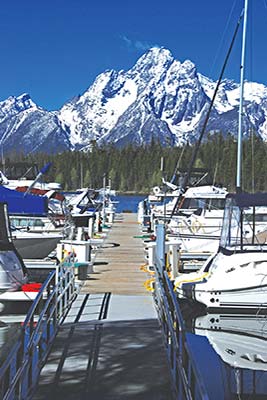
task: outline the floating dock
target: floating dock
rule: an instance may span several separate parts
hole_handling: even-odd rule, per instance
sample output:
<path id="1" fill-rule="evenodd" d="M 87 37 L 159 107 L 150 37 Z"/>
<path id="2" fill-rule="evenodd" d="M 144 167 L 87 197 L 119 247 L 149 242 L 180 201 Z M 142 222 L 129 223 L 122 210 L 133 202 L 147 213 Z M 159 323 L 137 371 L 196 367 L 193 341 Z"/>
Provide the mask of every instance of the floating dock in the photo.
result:
<path id="1" fill-rule="evenodd" d="M 78 296 L 59 331 L 47 361 L 41 373 L 38 386 L 32 399 L 37 400 L 49 398 L 54 399 L 127 400 L 172 400 L 172 396 L 170 375 L 162 336 L 152 295 L 146 289 L 144 283 L 150 277 L 140 268 L 145 262 L 144 250 L 136 214 L 125 213 L 117 216 L 101 248 L 94 259 L 93 272 L 88 275 L 82 286 Z"/>

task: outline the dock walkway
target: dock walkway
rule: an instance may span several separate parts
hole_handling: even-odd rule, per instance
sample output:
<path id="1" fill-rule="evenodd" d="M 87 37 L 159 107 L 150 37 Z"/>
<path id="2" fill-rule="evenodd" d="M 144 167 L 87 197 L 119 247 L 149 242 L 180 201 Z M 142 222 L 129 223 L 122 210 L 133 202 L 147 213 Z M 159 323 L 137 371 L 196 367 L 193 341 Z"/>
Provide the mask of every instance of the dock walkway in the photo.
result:
<path id="1" fill-rule="evenodd" d="M 85 282 L 64 323 L 60 328 L 47 362 L 41 373 L 37 390 L 33 398 L 35 400 L 48 399 L 80 400 L 84 399 L 97 400 L 172 400 L 169 371 L 161 333 L 151 294 L 144 288 L 144 282 L 148 277 L 140 268 L 145 262 L 142 241 L 137 237 L 140 233 L 136 214 L 125 214 L 116 217 L 102 248 L 97 254 L 94 264 L 94 271 Z"/>

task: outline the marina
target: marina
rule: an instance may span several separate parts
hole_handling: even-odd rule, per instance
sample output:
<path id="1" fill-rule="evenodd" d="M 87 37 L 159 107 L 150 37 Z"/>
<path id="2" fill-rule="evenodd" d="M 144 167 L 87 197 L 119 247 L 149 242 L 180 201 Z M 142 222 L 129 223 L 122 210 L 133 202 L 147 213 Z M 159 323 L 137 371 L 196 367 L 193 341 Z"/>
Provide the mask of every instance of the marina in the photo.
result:
<path id="1" fill-rule="evenodd" d="M 85 251 L 91 262 L 63 261 L 62 267 L 53 267 L 48 260 L 41 265 L 44 277 L 46 268 L 56 270 L 44 282 L 44 293 L 39 297 L 59 304 L 56 308 L 42 304 L 38 311 L 32 312 L 26 317 L 33 329 L 26 348 L 32 349 L 24 354 L 24 367 L 18 365 L 10 376 L 7 360 L 0 369 L 2 393 L 4 399 L 17 399 L 15 393 L 21 393 L 18 398 L 40 400 L 49 397 L 60 399 L 88 398 L 97 399 L 179 399 L 227 399 L 246 398 L 261 399 L 267 395 L 267 354 L 265 348 L 267 333 L 266 315 L 264 311 L 250 314 L 208 310 L 176 295 L 174 288 L 174 281 L 170 268 L 179 258 L 179 247 L 163 246 L 165 239 L 165 224 L 157 223 L 153 235 L 146 232 L 146 227 L 138 222 L 138 213 L 115 213 L 113 223 L 106 223 L 91 249 L 90 256 Z M 14 317 L 1 315 L 5 322 L 2 336 L 7 338 L 7 325 L 12 320 L 15 330 Z M 153 244 L 153 267 L 147 256 L 147 244 Z M 35 261 L 28 260 L 26 266 L 36 271 Z M 23 322 L 24 341 L 27 336 L 28 322 Z M 54 275 L 56 287 L 46 292 Z M 22 326 L 23 318 L 19 314 L 17 326 Z M 61 283 L 60 268 L 66 277 L 62 276 L 66 283 Z M 190 276 L 190 268 L 182 274 Z M 11 347 L 17 345 L 15 336 Z M 6 380 L 5 370 L 11 381 Z M 78 247 L 84 241 L 78 240 Z"/>
<path id="2" fill-rule="evenodd" d="M 59 111 L 51 113 L 36 107 L 35 113 L 45 119 L 44 129 L 52 129 L 44 149 L 57 148 L 56 154 L 40 153 L 38 169 L 19 159 L 32 160 L 33 150 L 26 157 L 4 156 L 3 140 L 9 137 L 9 128 L 28 129 L 27 114 L 31 115 L 33 104 L 27 94 L 23 95 L 13 111 L 11 98 L 0 107 L 6 126 L 2 126 L 0 186 L 0 400 L 43 400 L 48 398 L 62 400 L 262 400 L 267 398 L 267 207 L 266 176 L 263 167 L 266 157 L 266 86 L 245 81 L 245 69 L 249 0 L 243 0 L 238 15 L 233 7 L 227 21 L 237 16 L 235 27 L 224 26 L 232 35 L 218 79 L 214 81 L 199 73 L 193 62 L 175 60 L 168 49 L 156 46 L 148 50 L 129 71 L 106 70 L 85 93 L 75 97 Z M 240 85 L 223 77 L 241 27 L 242 31 L 241 58 L 236 62 L 240 75 Z M 20 126 L 15 118 L 26 110 Z"/>
<path id="3" fill-rule="evenodd" d="M 182 399 L 186 398 L 225 399 L 246 398 L 253 395 L 255 399 L 264 397 L 267 392 L 266 378 L 266 361 L 265 342 L 267 335 L 265 315 L 222 314 L 224 312 L 206 313 L 201 309 L 192 307 L 175 296 L 165 263 L 168 248 L 163 250 L 164 224 L 155 226 L 157 239 L 154 243 L 155 251 L 154 257 L 156 274 L 152 274 L 145 268 L 148 264 L 145 247 L 150 240 L 140 224 L 136 213 L 117 213 L 112 224 L 107 224 L 102 233 L 104 239 L 98 239 L 98 247 L 91 253 L 93 268 L 87 270 L 86 277 L 76 274 L 76 288 L 71 306 L 59 325 L 49 351 L 40 366 L 43 366 L 29 392 L 20 398 L 42 399 L 47 397 L 72 399 L 77 398 L 108 399 L 117 398 L 152 399 Z M 147 290 L 146 281 L 154 280 L 154 290 Z M 19 315 L 19 325 L 24 319 Z M 26 265 L 31 266 L 30 260 Z"/>

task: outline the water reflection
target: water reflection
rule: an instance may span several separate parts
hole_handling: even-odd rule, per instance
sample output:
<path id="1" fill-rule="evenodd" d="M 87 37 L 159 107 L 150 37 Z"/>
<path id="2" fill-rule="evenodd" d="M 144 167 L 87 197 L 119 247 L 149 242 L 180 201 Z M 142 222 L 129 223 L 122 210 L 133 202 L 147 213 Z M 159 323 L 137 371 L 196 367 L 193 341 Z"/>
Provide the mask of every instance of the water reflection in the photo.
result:
<path id="1" fill-rule="evenodd" d="M 25 315 L 19 316 L 13 317 L 15 316 L 6 316 L 0 316 L 4 319 L 0 321 L 0 367 L 3 362 L 7 357 L 11 349 L 18 339 L 20 335 L 22 323 L 25 319 Z"/>
<path id="2" fill-rule="evenodd" d="M 267 314 L 226 314 L 220 313 L 208 314 L 204 314 L 201 309 L 195 310 L 191 305 L 184 302 L 181 307 L 186 327 L 186 338 L 194 356 L 196 363 L 200 369 L 204 383 L 211 398 L 232 400 L 237 399 L 267 399 Z"/>
<path id="3" fill-rule="evenodd" d="M 194 332 L 199 335 L 206 336 L 209 342 L 216 352 L 219 354 L 223 361 L 234 367 L 243 368 L 247 368 L 255 370 L 262 370 L 267 371 L 267 348 L 266 344 L 267 334 L 267 316 L 257 316 L 245 315 L 209 314 L 195 319 Z"/>

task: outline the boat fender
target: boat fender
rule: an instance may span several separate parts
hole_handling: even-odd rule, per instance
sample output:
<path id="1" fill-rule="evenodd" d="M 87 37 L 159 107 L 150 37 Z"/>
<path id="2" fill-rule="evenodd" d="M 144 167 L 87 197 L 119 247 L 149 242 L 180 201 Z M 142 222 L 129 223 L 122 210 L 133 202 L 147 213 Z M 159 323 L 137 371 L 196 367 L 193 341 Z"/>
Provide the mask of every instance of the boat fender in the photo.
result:
<path id="1" fill-rule="evenodd" d="M 153 186 L 153 191 L 155 195 L 159 195 L 157 194 L 161 193 L 161 190 L 159 186 L 155 186 L 154 188 Z"/>

